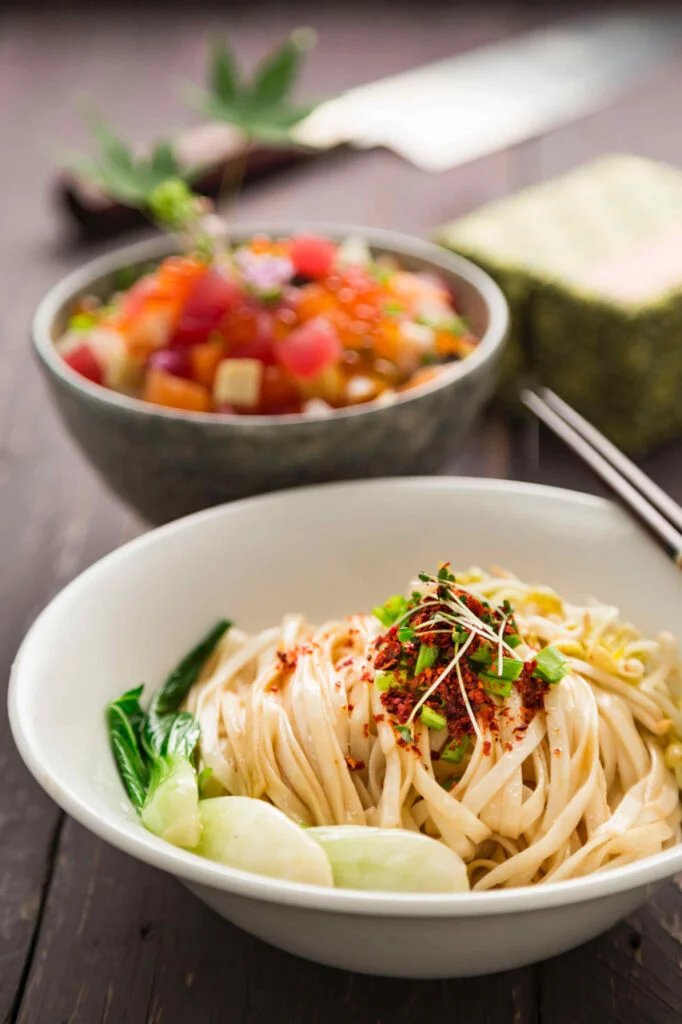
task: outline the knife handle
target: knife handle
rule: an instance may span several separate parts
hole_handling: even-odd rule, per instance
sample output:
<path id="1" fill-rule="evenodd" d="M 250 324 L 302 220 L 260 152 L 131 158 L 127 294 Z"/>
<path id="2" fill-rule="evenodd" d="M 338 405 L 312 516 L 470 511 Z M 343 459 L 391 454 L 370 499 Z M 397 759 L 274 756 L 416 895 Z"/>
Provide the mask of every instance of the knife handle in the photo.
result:
<path id="1" fill-rule="evenodd" d="M 64 170 L 55 182 L 55 197 L 57 205 L 77 229 L 82 238 L 94 239 L 109 237 L 149 222 L 137 208 L 129 207 L 106 195 L 73 172 Z M 231 172 L 236 179 L 239 164 L 244 160 L 246 149 L 244 142 L 233 129 L 226 125 L 199 125 L 180 133 L 173 140 L 175 153 L 181 166 L 198 166 L 206 168 L 192 184 L 194 190 L 203 195 L 217 199 L 224 179 L 229 184 Z M 243 178 L 243 182 L 250 182 L 303 162 L 315 155 L 317 151 L 299 146 L 273 148 L 254 143 L 248 150 Z"/>

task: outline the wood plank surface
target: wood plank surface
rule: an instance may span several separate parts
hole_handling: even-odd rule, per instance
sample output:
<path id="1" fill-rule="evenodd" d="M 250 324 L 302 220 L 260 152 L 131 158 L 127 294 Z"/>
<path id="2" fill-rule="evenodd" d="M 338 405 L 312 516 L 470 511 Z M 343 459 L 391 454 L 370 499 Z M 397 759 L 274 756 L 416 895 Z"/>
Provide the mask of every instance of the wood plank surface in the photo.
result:
<path id="1" fill-rule="evenodd" d="M 246 1024 L 441 1021 L 591 1024 L 608 1020 L 671 1024 L 682 1016 L 682 893 L 671 884 L 635 917 L 589 945 L 545 964 L 481 980 L 415 983 L 366 978 L 305 963 L 253 939 L 211 913 L 175 881 L 115 851 L 64 817 L 27 775 L 12 744 L 3 706 L 0 716 L 0 1019 L 28 1024 L 226 1021 Z M 87 91 L 125 134 L 142 141 L 187 121 L 175 93 L 178 77 L 199 78 L 207 29 L 228 25 L 247 61 L 297 22 L 314 23 L 321 37 L 306 74 L 309 91 L 327 93 L 521 31 L 547 15 L 513 6 L 425 8 L 414 6 L 267 12 L 240 7 L 231 15 L 180 7 L 167 16 L 133 9 L 102 14 L 95 8 L 30 16 L 19 8 L 0 19 L 0 130 L 14 159 L 2 159 L 0 273 L 0 584 L 0 663 L 5 679 L 22 634 L 49 597 L 85 566 L 144 527 L 107 493 L 65 438 L 48 403 L 27 343 L 30 315 L 41 294 L 65 272 L 99 251 L 72 245 L 48 203 L 52 168 L 58 149 L 83 142 L 72 108 Z M 386 152 L 346 153 L 317 161 L 250 189 L 230 216 L 241 219 L 332 219 L 426 234 L 438 224 L 518 187 L 615 147 L 682 162 L 682 137 L 676 131 L 682 62 L 670 62 L 631 98 L 558 133 L 431 179 Z M 587 472 L 532 424 L 514 424 L 490 413 L 447 471 L 470 475 L 505 476 L 596 490 Z M 681 500 L 680 445 L 673 445 L 649 458 L 644 467 Z"/>

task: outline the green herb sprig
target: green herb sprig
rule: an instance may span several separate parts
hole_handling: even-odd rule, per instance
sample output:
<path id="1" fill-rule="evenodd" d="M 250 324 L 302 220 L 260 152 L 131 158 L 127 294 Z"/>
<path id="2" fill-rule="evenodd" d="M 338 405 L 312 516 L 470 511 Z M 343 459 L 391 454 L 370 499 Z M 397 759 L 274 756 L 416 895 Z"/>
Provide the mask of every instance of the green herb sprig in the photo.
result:
<path id="1" fill-rule="evenodd" d="M 166 139 L 159 140 L 148 155 L 137 155 L 91 105 L 84 114 L 97 154 L 92 159 L 77 158 L 69 162 L 72 170 L 111 198 L 125 205 L 139 209 L 163 230 L 184 232 L 199 255 L 210 259 L 217 245 L 203 225 L 204 215 L 212 209 L 211 202 L 193 190 L 191 185 L 206 168 L 200 167 L 183 167 L 177 159 L 172 142 Z M 225 38 L 216 38 L 210 51 L 206 90 L 193 88 L 188 99 L 208 120 L 230 124 L 242 133 L 248 146 L 256 140 L 272 146 L 292 144 L 292 130 L 318 106 L 319 100 L 304 102 L 294 101 L 291 95 L 300 73 L 305 55 L 317 40 L 313 30 L 301 28 L 291 33 L 280 46 L 266 56 L 250 79 L 240 71 L 231 48 Z"/>
<path id="2" fill-rule="evenodd" d="M 76 159 L 71 166 L 77 173 L 91 182 L 107 195 L 127 205 L 150 210 L 157 216 L 160 223 L 175 228 L 179 222 L 185 223 L 191 213 L 195 212 L 194 205 L 198 197 L 193 194 L 189 184 L 200 172 L 200 168 L 183 168 L 177 160 L 171 142 L 165 139 L 158 142 L 148 156 L 134 154 L 132 148 L 117 135 L 98 111 L 90 105 L 85 112 L 85 120 L 93 140 L 99 151 L 96 159 Z M 175 197 L 169 202 L 170 193 Z"/>
<path id="3" fill-rule="evenodd" d="M 303 102 L 293 100 L 291 95 L 299 77 L 305 55 L 316 43 L 316 34 L 310 28 L 298 28 L 275 50 L 266 56 L 256 69 L 252 78 L 248 78 L 240 69 L 232 49 L 224 37 L 216 38 L 212 45 L 205 90 L 195 87 L 188 89 L 187 97 L 192 106 L 210 120 L 228 123 L 240 130 L 248 141 L 258 140 L 273 146 L 291 144 L 291 131 L 319 105 L 319 100 Z"/>

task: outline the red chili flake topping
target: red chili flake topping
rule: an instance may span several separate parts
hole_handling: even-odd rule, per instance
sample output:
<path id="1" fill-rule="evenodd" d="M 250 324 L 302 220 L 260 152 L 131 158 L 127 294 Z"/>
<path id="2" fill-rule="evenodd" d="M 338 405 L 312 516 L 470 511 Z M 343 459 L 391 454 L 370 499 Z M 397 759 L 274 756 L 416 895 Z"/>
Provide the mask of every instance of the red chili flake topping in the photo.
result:
<path id="1" fill-rule="evenodd" d="M 374 661 L 374 667 L 378 670 L 389 670 L 398 666 L 402 651 L 402 647 L 400 643 L 397 639 L 391 638 L 389 633 L 389 637 L 378 652 Z"/>
<path id="2" fill-rule="evenodd" d="M 365 762 L 362 760 L 357 760 L 353 758 L 349 755 L 345 755 L 345 760 L 348 767 L 350 771 L 360 771 L 365 769 Z"/>
<path id="3" fill-rule="evenodd" d="M 530 723 L 537 712 L 544 709 L 544 698 L 549 689 L 549 684 L 543 680 L 533 675 L 536 667 L 535 659 L 525 663 L 522 673 L 515 684 L 520 693 L 526 726 Z"/>
<path id="4" fill-rule="evenodd" d="M 490 756 L 492 749 L 492 744 L 489 740 L 485 740 L 483 747 L 483 755 L 486 757 Z"/>
<path id="5" fill-rule="evenodd" d="M 293 671 L 296 667 L 299 650 L 293 649 L 288 651 L 278 650 L 277 653 L 277 657 L 280 662 L 282 669 Z"/>
<path id="6" fill-rule="evenodd" d="M 416 709 L 425 706 L 445 717 L 449 741 L 458 742 L 476 732 L 476 724 L 495 735 L 499 734 L 501 721 L 510 715 L 509 708 L 491 693 L 482 674 L 495 671 L 499 650 L 496 638 L 502 629 L 506 637 L 518 634 L 512 607 L 508 602 L 497 608 L 459 587 L 446 574 L 440 576 L 430 594 L 431 601 L 424 607 L 419 594 L 413 595 L 410 616 L 401 618 L 400 626 L 392 626 L 376 640 L 373 650 L 374 670 L 396 674 L 395 685 L 381 693 L 381 703 L 395 724 L 405 727 Z M 524 718 L 520 727 L 523 731 L 537 712 L 543 709 L 548 685 L 532 675 L 537 665 L 533 661 L 525 665 L 519 678 L 514 684 L 519 690 Z M 435 649 L 435 662 L 414 675 L 421 647 Z M 458 646 L 466 642 L 468 646 L 457 665 L 449 668 Z M 480 621 L 474 629 L 463 613 L 463 605 Z M 480 634 L 487 629 L 495 634 L 493 640 Z M 402 737 L 397 741 L 404 746 L 409 746 L 409 740 Z M 481 651 L 490 653 L 488 659 L 477 657 Z"/>

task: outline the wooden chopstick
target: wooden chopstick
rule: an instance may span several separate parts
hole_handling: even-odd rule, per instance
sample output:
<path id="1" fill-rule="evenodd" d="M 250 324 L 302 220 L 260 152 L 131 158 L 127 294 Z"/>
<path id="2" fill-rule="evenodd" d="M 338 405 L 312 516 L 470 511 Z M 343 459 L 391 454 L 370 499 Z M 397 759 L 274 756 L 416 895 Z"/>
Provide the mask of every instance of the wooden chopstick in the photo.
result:
<path id="1" fill-rule="evenodd" d="M 521 392 L 522 402 L 587 464 L 640 520 L 663 546 L 678 568 L 682 569 L 682 533 L 678 526 L 682 527 L 682 508 L 666 494 L 596 429 L 551 391 L 544 389 L 539 393 L 526 389 Z"/>

